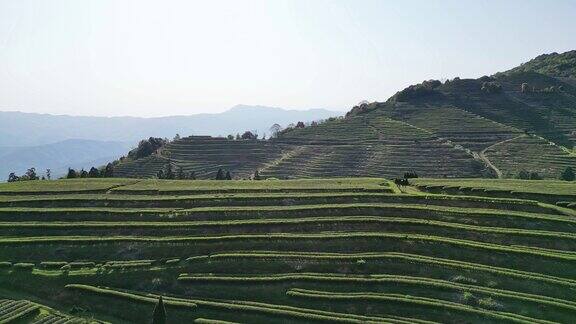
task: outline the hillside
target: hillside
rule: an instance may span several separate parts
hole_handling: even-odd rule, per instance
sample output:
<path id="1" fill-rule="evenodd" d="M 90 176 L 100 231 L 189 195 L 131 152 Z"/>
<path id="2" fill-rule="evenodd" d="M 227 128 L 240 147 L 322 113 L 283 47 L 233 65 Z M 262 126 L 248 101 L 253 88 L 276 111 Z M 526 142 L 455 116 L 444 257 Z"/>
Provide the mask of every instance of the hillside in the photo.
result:
<path id="1" fill-rule="evenodd" d="M 0 184 L 0 322 L 34 323 L 76 322 L 149 323 L 158 297 L 162 295 L 168 323 L 326 323 L 572 323 L 576 314 L 576 220 L 576 211 L 561 206 L 576 208 L 576 193 L 568 182 L 459 179 L 417 179 L 415 187 L 397 187 L 393 182 L 379 178 L 243 181 L 184 181 L 117 179 L 80 179 Z"/>
<path id="2" fill-rule="evenodd" d="M 576 167 L 576 89 L 573 72 L 576 68 L 573 51 L 562 54 L 543 55 L 512 70 L 476 79 L 455 79 L 444 82 L 430 80 L 401 90 L 385 102 L 365 103 L 355 107 L 342 119 L 332 119 L 324 123 L 286 130 L 270 141 L 238 141 L 221 138 L 188 137 L 170 144 L 154 156 L 140 161 L 127 161 L 117 167 L 117 176 L 153 177 L 168 164 L 194 171 L 202 178 L 212 178 L 219 168 L 230 170 L 236 178 L 247 178 L 257 170 L 265 177 L 291 178 L 347 176 L 369 176 L 400 177 L 406 172 L 414 172 L 427 177 L 512 177 L 524 170 L 538 173 L 540 177 L 555 178 L 568 166 Z"/>

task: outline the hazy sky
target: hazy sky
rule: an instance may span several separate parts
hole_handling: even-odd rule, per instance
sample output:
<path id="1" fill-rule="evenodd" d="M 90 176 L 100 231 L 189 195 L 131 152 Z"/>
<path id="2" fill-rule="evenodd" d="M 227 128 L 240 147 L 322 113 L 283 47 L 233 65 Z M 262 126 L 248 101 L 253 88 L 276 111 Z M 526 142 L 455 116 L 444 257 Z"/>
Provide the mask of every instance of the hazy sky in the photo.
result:
<path id="1" fill-rule="evenodd" d="M 233 1 L 59 0 L 0 0 L 0 109 L 64 114 L 109 116 L 116 115 L 152 116 L 223 111 L 236 104 L 258 104 L 298 109 L 313 108 L 348 109 L 361 100 L 381 101 L 406 86 L 429 78 L 477 77 L 510 68 L 539 54 L 576 49 L 576 1 L 526 0 L 508 1 L 405 1 L 323 1 L 319 0 L 285 1 Z"/>

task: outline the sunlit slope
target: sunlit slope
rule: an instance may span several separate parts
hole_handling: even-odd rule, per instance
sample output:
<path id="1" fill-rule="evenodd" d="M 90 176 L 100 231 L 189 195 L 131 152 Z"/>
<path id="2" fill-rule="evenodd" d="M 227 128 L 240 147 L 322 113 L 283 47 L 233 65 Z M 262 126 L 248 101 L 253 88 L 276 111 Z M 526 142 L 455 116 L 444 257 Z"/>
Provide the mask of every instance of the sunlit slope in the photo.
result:
<path id="1" fill-rule="evenodd" d="M 0 185 L 0 298 L 37 301 L 58 311 L 84 310 L 77 315 L 111 322 L 149 322 L 158 295 L 163 295 L 170 323 L 186 323 L 219 320 L 243 323 L 387 322 L 396 323 L 511 323 L 570 323 L 576 315 L 576 266 L 576 216 L 572 210 L 536 201 L 552 192 L 571 198 L 566 182 L 554 181 L 464 180 L 412 180 L 431 191 L 437 185 L 502 189 L 523 189 L 536 195 L 525 201 L 521 194 L 507 198 L 477 197 L 472 189 L 456 195 L 423 193 L 414 187 L 399 188 L 387 180 L 375 178 L 276 180 L 251 181 L 71 180 Z"/>
<path id="2" fill-rule="evenodd" d="M 411 86 L 397 93 L 385 102 L 364 103 L 354 107 L 343 119 L 332 119 L 323 123 L 289 129 L 279 134 L 278 138 L 267 141 L 245 140 L 230 140 L 223 138 L 189 137 L 171 143 L 153 158 L 122 163 L 117 166 L 119 177 L 152 177 L 169 163 L 173 166 L 196 172 L 199 178 L 212 179 L 219 168 L 231 171 L 235 178 L 249 178 L 257 169 L 264 177 L 291 178 L 364 176 L 400 177 L 406 172 L 414 171 L 421 176 L 436 177 L 464 177 L 513 176 L 524 170 L 538 173 L 545 178 L 558 178 L 560 172 L 568 166 L 576 168 L 576 87 L 574 79 L 573 51 L 568 53 L 539 57 L 513 70 L 477 79 L 454 79 L 443 82 L 432 80 Z"/>

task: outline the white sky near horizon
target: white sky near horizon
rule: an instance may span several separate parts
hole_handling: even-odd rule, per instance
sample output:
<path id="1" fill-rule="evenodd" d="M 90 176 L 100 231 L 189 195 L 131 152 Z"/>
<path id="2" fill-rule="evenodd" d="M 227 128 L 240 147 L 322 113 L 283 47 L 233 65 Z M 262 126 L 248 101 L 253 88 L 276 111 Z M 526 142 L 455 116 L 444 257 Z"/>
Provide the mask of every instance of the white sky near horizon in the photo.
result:
<path id="1" fill-rule="evenodd" d="M 431 78 L 478 77 L 511 68 L 542 53 L 561 52 L 576 48 L 576 0 L 444 1 L 373 1 L 369 0 L 345 1 L 270 1 L 82 0 L 0 0 L 0 110 L 95 116 L 158 116 L 221 112 L 237 104 L 264 105 L 295 109 L 320 108 L 347 110 L 360 101 L 382 101 L 406 86 Z"/>

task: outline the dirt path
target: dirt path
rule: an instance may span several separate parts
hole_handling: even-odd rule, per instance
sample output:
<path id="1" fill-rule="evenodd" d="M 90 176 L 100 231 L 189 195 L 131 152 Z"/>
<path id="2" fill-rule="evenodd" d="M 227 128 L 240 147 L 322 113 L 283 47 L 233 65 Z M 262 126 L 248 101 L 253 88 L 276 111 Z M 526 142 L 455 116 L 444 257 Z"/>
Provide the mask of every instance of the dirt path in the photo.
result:
<path id="1" fill-rule="evenodd" d="M 485 154 L 487 150 L 492 148 L 496 146 L 526 136 L 527 135 L 523 134 L 509 139 L 498 142 L 482 150 L 479 154 L 479 158 L 487 165 L 496 172 L 498 178 L 502 178 L 503 176 L 502 171 L 497 168 L 486 156 Z"/>

